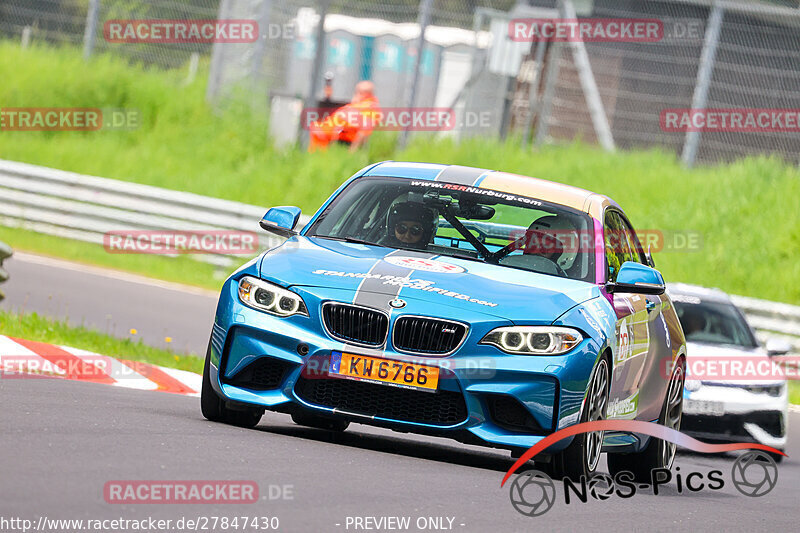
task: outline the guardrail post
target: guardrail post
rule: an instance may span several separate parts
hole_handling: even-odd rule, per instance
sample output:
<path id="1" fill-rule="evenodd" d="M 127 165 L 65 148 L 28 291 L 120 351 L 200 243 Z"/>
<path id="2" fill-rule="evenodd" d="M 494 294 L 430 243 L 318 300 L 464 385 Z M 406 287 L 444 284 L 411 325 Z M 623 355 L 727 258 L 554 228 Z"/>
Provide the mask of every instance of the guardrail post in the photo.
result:
<path id="1" fill-rule="evenodd" d="M 723 18 L 723 8 L 715 1 L 709 15 L 708 23 L 698 69 L 691 109 L 693 110 L 706 108 L 708 90 L 711 82 L 719 36 Z M 699 145 L 701 135 L 699 131 L 687 131 L 682 152 L 682 160 L 685 166 L 690 168 L 694 165 Z"/>
<path id="2" fill-rule="evenodd" d="M 597 139 L 605 151 L 615 151 L 615 145 L 609 122 L 591 66 L 587 51 L 583 42 L 579 40 L 569 41 L 569 45 L 572 49 L 574 63 L 578 72 L 579 80 L 582 87 Z M 573 20 L 578 18 L 571 0 L 563 0 L 560 11 L 566 19 Z"/>
<path id="3" fill-rule="evenodd" d="M 415 45 L 416 49 L 416 54 L 412 76 L 408 89 L 408 94 L 406 102 L 407 108 L 410 109 L 414 107 L 415 103 L 419 80 L 420 69 L 425 45 L 425 33 L 430 20 L 432 4 L 432 0 L 421 0 L 420 5 L 420 10 L 418 16 L 418 23 L 420 32 Z M 409 132 L 407 127 L 400 132 L 398 143 L 398 148 L 404 148 L 407 144 Z"/>
<path id="4" fill-rule="evenodd" d="M 539 146 L 544 143 L 547 137 L 549 127 L 549 123 L 558 75 L 562 44 L 558 42 L 549 43 L 549 51 L 547 55 L 547 64 L 544 82 L 545 86 L 542 97 L 535 135 L 534 146 Z"/>
<path id="5" fill-rule="evenodd" d="M 25 26 L 22 31 L 21 44 L 21 49 L 25 49 L 29 47 L 31 38 L 31 30 L 32 32 L 31 26 Z"/>
<path id="6" fill-rule="evenodd" d="M 254 45 L 252 59 L 250 66 L 250 75 L 254 92 L 258 87 L 261 75 L 264 57 L 267 46 L 267 39 L 269 39 L 269 28 L 272 5 L 272 0 L 262 0 L 259 10 L 258 18 L 259 30 L 259 34 L 258 39 Z"/>
<path id="7" fill-rule="evenodd" d="M 212 45 L 211 57 L 206 94 L 206 100 L 211 103 L 215 104 L 219 95 L 223 74 L 225 68 L 224 61 L 224 50 L 225 44 L 215 41 Z M 224 20 L 228 18 L 231 10 L 231 0 L 220 0 L 217 19 Z"/>
<path id="8" fill-rule="evenodd" d="M 538 111 L 539 103 L 539 86 L 541 82 L 546 44 L 545 40 L 540 40 L 536 43 L 534 58 L 534 70 L 529 90 L 529 100 L 528 116 L 525 123 L 521 145 L 523 149 L 527 148 L 530 141 L 532 123 Z"/>
<path id="9" fill-rule="evenodd" d="M 318 28 L 317 26 L 315 40 L 316 46 L 309 89 L 304 102 L 304 107 L 308 109 L 317 107 L 316 93 L 321 77 L 321 72 L 324 67 L 326 48 L 326 43 L 324 26 L 331 0 L 320 0 L 319 5 L 320 10 Z M 298 133 L 300 146 L 304 149 L 308 148 L 309 140 L 308 130 L 301 124 Z"/>
<path id="10" fill-rule="evenodd" d="M 99 14 L 100 0 L 89 0 L 83 44 L 84 43 L 83 54 L 84 59 L 88 59 L 92 54 L 95 44 L 96 36 Z"/>

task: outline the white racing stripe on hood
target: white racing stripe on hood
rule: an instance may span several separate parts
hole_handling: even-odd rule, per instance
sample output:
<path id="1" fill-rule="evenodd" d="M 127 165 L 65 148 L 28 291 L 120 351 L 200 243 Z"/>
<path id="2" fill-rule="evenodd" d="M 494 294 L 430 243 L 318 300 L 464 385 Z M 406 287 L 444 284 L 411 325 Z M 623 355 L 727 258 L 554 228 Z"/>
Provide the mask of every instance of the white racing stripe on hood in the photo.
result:
<path id="1" fill-rule="evenodd" d="M 406 250 L 395 250 L 377 261 L 369 270 L 369 274 L 376 277 L 367 277 L 362 280 L 354 296 L 353 304 L 382 310 L 391 313 L 392 309 L 389 305 L 390 301 L 396 298 L 402 288 L 402 284 L 392 285 L 386 284 L 386 280 L 380 279 L 384 276 L 393 276 L 401 278 L 407 278 L 413 273 L 414 269 L 393 264 L 384 260 L 385 257 L 396 256 L 406 256 L 430 260 L 438 256 L 437 254 L 425 253 Z"/>
<path id="2" fill-rule="evenodd" d="M 386 275 L 401 277 L 409 277 L 415 270 L 385 262 L 384 257 L 395 256 L 409 256 L 427 259 L 433 259 L 439 255 L 405 250 L 394 250 L 382 258 L 377 260 L 367 273 L 378 276 L 374 278 L 370 277 L 362 279 L 352 301 L 353 304 L 381 310 L 386 312 L 391 316 L 393 309 L 388 303 L 397 297 L 402 288 L 402 284 L 394 285 L 386 285 L 382 277 Z M 370 348 L 345 343 L 345 351 L 380 356 L 385 355 L 385 343 L 382 347 Z"/>

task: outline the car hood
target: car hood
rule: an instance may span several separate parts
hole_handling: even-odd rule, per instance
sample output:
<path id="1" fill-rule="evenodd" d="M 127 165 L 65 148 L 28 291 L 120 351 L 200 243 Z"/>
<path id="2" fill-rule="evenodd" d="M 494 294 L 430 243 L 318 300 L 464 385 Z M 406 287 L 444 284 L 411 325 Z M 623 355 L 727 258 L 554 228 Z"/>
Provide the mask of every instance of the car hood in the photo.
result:
<path id="1" fill-rule="evenodd" d="M 752 348 L 692 342 L 687 342 L 687 361 L 689 365 L 686 379 L 693 379 L 691 373 L 692 363 L 701 360 L 705 361 L 712 359 L 730 360 L 734 358 L 741 358 L 757 364 L 761 361 L 770 361 L 769 357 L 761 347 Z M 766 385 L 783 383 L 783 379 L 702 379 L 703 383 L 733 386 Z"/>
<path id="2" fill-rule="evenodd" d="M 594 284 L 473 261 L 420 252 L 357 244 L 311 237 L 295 236 L 263 255 L 259 270 L 262 278 L 285 286 L 321 287 L 343 289 L 350 301 L 374 301 L 373 306 L 387 305 L 394 298 L 422 299 L 434 303 L 486 314 L 518 323 L 548 324 L 576 305 L 600 295 L 599 288 Z"/>

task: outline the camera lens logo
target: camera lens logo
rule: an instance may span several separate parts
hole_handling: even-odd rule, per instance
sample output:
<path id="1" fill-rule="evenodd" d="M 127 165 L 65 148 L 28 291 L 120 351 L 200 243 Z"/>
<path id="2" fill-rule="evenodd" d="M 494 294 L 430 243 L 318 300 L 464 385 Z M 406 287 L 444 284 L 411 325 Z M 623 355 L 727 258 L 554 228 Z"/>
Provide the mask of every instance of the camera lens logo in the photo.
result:
<path id="1" fill-rule="evenodd" d="M 540 516 L 547 512 L 555 503 L 555 485 L 549 476 L 537 470 L 529 470 L 518 475 L 513 481 L 510 488 L 510 499 L 513 506 L 517 511 L 526 516 L 533 517 Z"/>
<path id="2" fill-rule="evenodd" d="M 615 489 L 614 478 L 608 474 L 602 473 L 596 473 L 589 479 L 588 484 L 589 492 L 592 497 L 598 500 L 608 500 L 614 493 Z"/>
<path id="3" fill-rule="evenodd" d="M 761 451 L 754 450 L 744 453 L 734 461 L 731 472 L 733 484 L 739 492 L 747 496 L 754 497 L 764 496 L 772 490 L 777 483 L 778 471 L 776 463 L 773 458 L 766 453 Z"/>

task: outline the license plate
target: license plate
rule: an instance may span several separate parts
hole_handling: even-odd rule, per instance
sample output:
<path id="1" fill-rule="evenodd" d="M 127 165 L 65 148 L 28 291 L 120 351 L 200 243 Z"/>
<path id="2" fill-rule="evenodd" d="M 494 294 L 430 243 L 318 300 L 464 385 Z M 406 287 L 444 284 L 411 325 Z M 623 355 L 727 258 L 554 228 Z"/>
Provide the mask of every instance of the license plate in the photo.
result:
<path id="1" fill-rule="evenodd" d="M 697 414 L 721 416 L 724 415 L 724 406 L 722 402 L 686 399 L 684 402 L 683 411 L 688 414 Z"/>
<path id="2" fill-rule="evenodd" d="M 429 366 L 340 352 L 332 352 L 329 374 L 334 376 L 363 381 L 367 381 L 432 392 L 437 389 L 439 374 L 439 367 Z"/>

